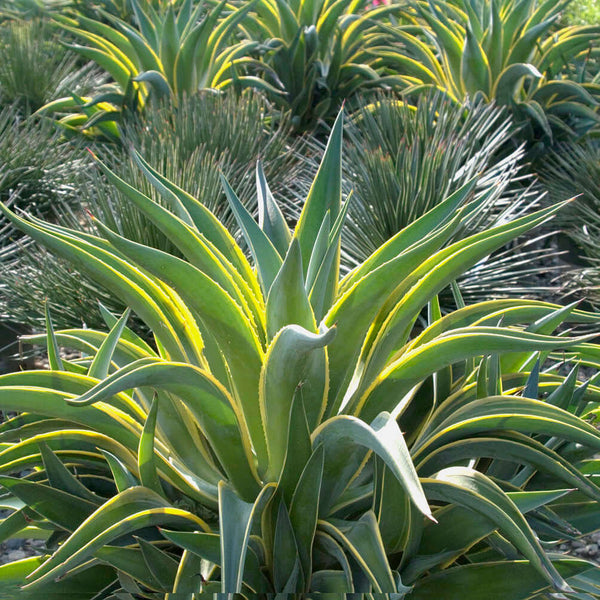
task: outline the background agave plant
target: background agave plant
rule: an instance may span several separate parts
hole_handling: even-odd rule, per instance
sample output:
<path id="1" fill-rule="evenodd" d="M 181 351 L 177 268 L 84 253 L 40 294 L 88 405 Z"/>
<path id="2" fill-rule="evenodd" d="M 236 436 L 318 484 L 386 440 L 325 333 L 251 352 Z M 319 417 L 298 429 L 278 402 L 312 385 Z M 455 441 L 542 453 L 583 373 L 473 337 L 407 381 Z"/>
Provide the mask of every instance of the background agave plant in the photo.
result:
<path id="1" fill-rule="evenodd" d="M 364 13 L 364 7 L 371 4 L 363 0 L 259 0 L 241 26 L 246 38 L 260 42 L 265 66 L 257 65 L 264 79 L 284 93 L 272 95 L 273 100 L 292 112 L 294 125 L 301 130 L 314 129 L 321 118 L 331 124 L 344 100 L 350 101 L 359 90 L 363 93 L 370 89 L 380 87 L 379 75 L 372 67 L 375 48 L 384 41 L 377 23 L 387 15 L 396 10 L 396 6 L 383 6 Z"/>
<path id="2" fill-rule="evenodd" d="M 459 1 L 441 1 L 418 2 L 404 9 L 403 16 L 411 21 L 411 25 L 389 29 L 390 35 L 402 50 L 389 52 L 380 58 L 380 62 L 395 71 L 408 92 L 432 87 L 443 90 L 458 102 L 467 97 L 483 96 L 509 108 L 522 128 L 520 136 L 532 145 L 551 145 L 558 139 L 575 139 L 585 134 L 598 124 L 597 105 L 597 86 L 576 83 L 563 76 L 567 65 L 587 54 L 598 37 L 598 25 L 558 28 L 561 12 L 571 1 L 551 2 L 500 0 L 467 2 Z"/>
<path id="3" fill-rule="evenodd" d="M 64 30 L 87 43 L 84 47 L 73 43 L 71 47 L 95 62 L 110 74 L 113 81 L 90 97 L 75 95 L 58 99 L 44 106 L 43 113 L 70 113 L 60 120 L 64 126 L 79 128 L 85 132 L 93 127 L 99 128 L 104 135 L 112 138 L 119 137 L 119 132 L 114 123 L 126 109 L 135 113 L 143 108 L 151 96 L 176 100 L 202 89 L 220 90 L 235 84 L 238 88 L 265 86 L 263 81 L 234 72 L 234 66 L 252 62 L 248 55 L 254 44 L 246 41 L 231 43 L 233 33 L 250 8 L 252 3 L 225 15 L 223 2 L 206 13 L 202 4 L 187 0 L 177 8 L 171 3 L 156 10 L 148 1 L 132 0 L 131 6 L 136 17 L 136 26 L 106 13 L 109 23 L 80 15 L 75 18 L 57 15 L 56 20 Z"/>
<path id="4" fill-rule="evenodd" d="M 258 167 L 259 223 L 254 220 L 224 179 L 225 190 L 252 256 L 252 263 L 210 211 L 139 158 L 137 163 L 170 206 L 167 210 L 99 164 L 105 175 L 169 236 L 184 258 L 128 240 L 98 222 L 100 237 L 2 211 L 27 233 L 119 294 L 155 333 L 152 347 L 126 328 L 128 310 L 119 319 L 104 311 L 109 333 L 85 329 L 55 332 L 47 314 L 47 335 L 29 340 L 47 343 L 51 370 L 18 373 L 0 377 L 0 406 L 23 413 L 0 427 L 1 505 L 12 511 L 0 530 L 5 537 L 25 530 L 46 539 L 51 555 L 0 566 L 0 580 L 9 592 L 25 582 L 24 595 L 77 591 L 81 598 L 135 596 L 155 598 L 203 593 L 383 593 L 395 598 L 426 599 L 444 589 L 444 598 L 533 597 L 559 590 L 572 599 L 599 590 L 598 570 L 586 561 L 548 555 L 538 538 L 565 537 L 597 525 L 600 493 L 593 454 L 600 448 L 600 434 L 580 416 L 593 417 L 600 391 L 593 383 L 579 384 L 576 369 L 566 378 L 540 368 L 556 349 L 597 368 L 599 349 L 584 339 L 550 334 L 562 322 L 597 322 L 597 315 L 534 301 L 504 300 L 468 305 L 442 318 L 436 297 L 458 274 L 507 241 L 552 217 L 558 207 L 550 207 L 443 247 L 464 218 L 478 209 L 479 201 L 465 202 L 476 182 L 471 181 L 390 240 L 347 276 L 339 278 L 340 236 L 348 206 L 341 201 L 342 122 L 339 118 L 293 234 L 289 229 Z M 85 355 L 75 362 L 59 357 L 58 346 L 78 347 Z M 430 316 L 426 329 L 412 327 L 426 305 Z M 27 467 L 33 470 L 20 480 L 10 475 Z"/>

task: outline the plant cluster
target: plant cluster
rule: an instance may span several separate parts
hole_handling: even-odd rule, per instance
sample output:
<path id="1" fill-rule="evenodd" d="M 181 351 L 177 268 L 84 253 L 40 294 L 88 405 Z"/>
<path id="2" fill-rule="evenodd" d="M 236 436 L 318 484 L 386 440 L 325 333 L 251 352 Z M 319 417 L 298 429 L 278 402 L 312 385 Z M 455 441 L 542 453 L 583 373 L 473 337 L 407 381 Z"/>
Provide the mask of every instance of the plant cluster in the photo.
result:
<path id="1" fill-rule="evenodd" d="M 2 536 L 25 533 L 46 539 L 49 554 L 0 567 L 0 580 L 9 591 L 23 585 L 21 597 L 76 590 L 80 598 L 193 598 L 202 593 L 259 594 L 367 593 L 407 599 L 446 598 L 544 598 L 557 591 L 572 599 L 599 594 L 600 581 L 594 564 L 547 552 L 547 541 L 595 529 L 600 511 L 595 454 L 600 448 L 600 433 L 587 421 L 597 413 L 600 390 L 593 382 L 580 383 L 576 367 L 565 377 L 550 369 L 555 351 L 595 368 L 600 350 L 586 338 L 552 334 L 563 323 L 597 323 L 598 315 L 536 301 L 502 300 L 472 304 L 442 316 L 437 297 L 460 273 L 503 244 L 554 216 L 559 204 L 444 245 L 482 200 L 467 200 L 476 182 L 470 181 L 389 240 L 346 276 L 339 277 L 340 239 L 349 204 L 341 199 L 342 121 L 339 117 L 295 228 L 291 232 L 258 167 L 259 221 L 254 220 L 224 178 L 223 186 L 251 254 L 250 260 L 209 210 L 137 156 L 138 165 L 169 205 L 166 209 L 98 163 L 101 170 L 179 248 L 180 256 L 139 244 L 98 223 L 99 237 L 1 209 L 23 231 L 118 293 L 154 333 L 151 346 L 127 328 L 129 309 L 119 318 L 103 310 L 109 332 L 84 329 L 55 332 L 47 313 L 47 334 L 29 340 L 47 345 L 51 370 L 10 374 L 0 378 L 0 406 L 20 413 L 0 427 L 1 506 L 13 512 L 2 523 Z M 78 361 L 60 358 L 60 345 L 84 352 Z M 417 318 L 428 309 L 424 328 Z"/>
<path id="2" fill-rule="evenodd" d="M 564 77 L 565 67 L 587 55 L 600 32 L 599 25 L 558 27 L 561 12 L 571 1 L 551 2 L 500 0 L 453 1 L 436 0 L 411 4 L 404 12 L 413 25 L 394 30 L 393 34 L 407 51 L 390 55 L 387 60 L 405 75 L 408 91 L 431 87 L 443 90 L 459 102 L 466 96 L 493 99 L 500 105 L 508 106 L 521 128 L 519 136 L 533 145 L 550 146 L 558 139 L 578 139 L 597 125 L 598 88 Z"/>
<path id="3" fill-rule="evenodd" d="M 243 598 L 340 598 L 348 593 L 392 600 L 600 599 L 599 566 L 555 551 L 557 544 L 596 532 L 600 521 L 600 351 L 594 307 L 600 262 L 598 107 L 600 95 L 599 24 L 577 25 L 564 19 L 569 0 L 436 0 L 405 3 L 358 0 L 6 0 L 0 9 L 0 142 L 0 315 L 36 329 L 21 340 L 47 356 L 48 367 L 0 375 L 0 541 L 25 537 L 43 540 L 43 555 L 0 565 L 0 596 L 22 600 L 71 596 L 83 600 L 192 600 L 214 593 Z M 589 302 L 564 306 L 545 301 L 558 246 L 567 240 L 590 262 L 579 274 Z"/>

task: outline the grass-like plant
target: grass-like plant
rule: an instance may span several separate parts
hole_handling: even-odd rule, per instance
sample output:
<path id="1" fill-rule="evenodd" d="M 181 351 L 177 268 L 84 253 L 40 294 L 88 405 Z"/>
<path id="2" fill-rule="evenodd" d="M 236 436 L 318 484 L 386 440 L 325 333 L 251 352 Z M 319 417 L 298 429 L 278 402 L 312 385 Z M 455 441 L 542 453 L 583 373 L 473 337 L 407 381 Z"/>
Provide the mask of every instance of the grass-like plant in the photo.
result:
<path id="1" fill-rule="evenodd" d="M 41 17 L 46 17 L 56 12 L 59 12 L 71 6 L 74 0 L 4 0 L 0 9 L 0 21 L 7 18 L 14 19 L 37 19 Z"/>
<path id="2" fill-rule="evenodd" d="M 562 200 L 569 197 L 578 196 L 561 215 L 563 245 L 567 245 L 571 261 L 581 268 L 572 270 L 565 282 L 567 291 L 584 298 L 596 305 L 600 302 L 600 174 L 600 147 L 593 140 L 580 144 L 563 144 L 556 148 L 553 153 L 546 156 L 540 170 L 540 177 L 553 200 Z M 572 244 L 564 244 L 565 238 L 570 239 Z"/>
<path id="3" fill-rule="evenodd" d="M 511 150 L 514 125 L 505 110 L 486 103 L 457 104 L 438 93 L 424 95 L 413 107 L 395 96 L 382 96 L 354 112 L 347 128 L 349 142 L 346 149 L 347 161 L 345 171 L 346 187 L 354 193 L 342 239 L 342 259 L 346 267 L 354 267 L 401 230 L 431 209 L 474 177 L 479 178 L 472 197 L 485 198 L 479 210 L 463 223 L 457 237 L 469 235 L 517 215 L 521 215 L 539 208 L 542 189 L 534 184 L 525 167 L 522 148 Z M 547 261 L 552 253 L 539 240 L 529 239 L 524 246 L 515 245 L 488 258 L 460 277 L 462 295 L 473 300 L 541 292 L 531 281 L 532 274 L 548 271 Z"/>
<path id="4" fill-rule="evenodd" d="M 443 90 L 459 103 L 467 96 L 479 96 L 508 107 L 522 127 L 520 137 L 533 145 L 547 146 L 561 139 L 577 139 L 598 124 L 597 86 L 577 83 L 565 77 L 565 67 L 587 54 L 598 37 L 599 25 L 558 27 L 561 13 L 571 0 L 555 2 L 500 0 L 477 0 L 473 2 L 435 0 L 407 5 L 403 13 L 413 24 L 390 29 L 390 35 L 401 48 L 379 59 L 393 72 L 399 74 L 407 90 L 419 91 L 431 87 Z"/>
<path id="5" fill-rule="evenodd" d="M 19 105 L 15 104 L 0 110 L 0 200 L 4 202 L 11 201 L 16 206 L 38 215 L 50 213 L 59 202 L 67 200 L 73 191 L 74 172 L 80 168 L 81 160 L 76 158 L 77 152 L 70 144 L 60 143 L 58 134 L 52 123 L 23 117 Z M 6 245 L 10 240 L 6 237 L 2 237 L 1 245 Z"/>
<path id="6" fill-rule="evenodd" d="M 584 339 L 550 334 L 561 322 L 597 322 L 597 315 L 534 301 L 508 300 L 469 305 L 442 317 L 436 295 L 458 275 L 499 246 L 552 217 L 557 205 L 443 247 L 464 218 L 478 209 L 479 201 L 464 203 L 475 182 L 466 185 L 386 243 L 346 277 L 339 279 L 340 235 L 348 208 L 341 196 L 342 122 L 339 118 L 295 230 L 291 233 L 258 168 L 259 222 L 252 218 L 225 180 L 224 187 L 252 255 L 250 260 L 210 211 L 139 158 L 139 166 L 166 199 L 167 210 L 98 164 L 108 178 L 172 239 L 184 259 L 134 242 L 98 223 L 102 238 L 3 210 L 24 231 L 117 293 L 155 333 L 152 347 L 126 329 L 128 310 L 119 319 L 105 312 L 109 333 L 85 329 L 55 332 L 47 315 L 47 335 L 30 340 L 47 343 L 51 370 L 18 373 L 0 377 L 0 408 L 22 413 L 0 427 L 0 504 L 12 512 L 2 523 L 1 536 L 29 534 L 46 538 L 50 556 L 30 558 L 0 567 L 2 589 L 25 598 L 76 591 L 79 598 L 120 597 L 165 598 L 215 592 L 253 597 L 276 593 L 374 593 L 397 599 L 543 598 L 558 591 L 573 599 L 599 591 L 597 567 L 585 561 L 546 553 L 544 542 L 596 528 L 599 514 L 596 453 L 600 448 L 600 433 L 580 416 L 593 417 L 600 391 L 593 383 L 579 385 L 576 368 L 566 379 L 539 367 L 557 349 L 596 367 L 600 350 Z M 74 363 L 59 357 L 59 345 L 79 349 L 85 356 Z M 415 328 L 416 318 L 429 305 L 429 326 Z"/>
<path id="7" fill-rule="evenodd" d="M 0 103 L 7 105 L 18 102 L 25 114 L 32 113 L 51 100 L 68 92 L 84 94 L 103 81 L 92 63 L 83 67 L 78 63 L 79 57 L 59 43 L 52 28 L 45 22 L 37 19 L 30 21 L 11 21 L 0 25 Z"/>

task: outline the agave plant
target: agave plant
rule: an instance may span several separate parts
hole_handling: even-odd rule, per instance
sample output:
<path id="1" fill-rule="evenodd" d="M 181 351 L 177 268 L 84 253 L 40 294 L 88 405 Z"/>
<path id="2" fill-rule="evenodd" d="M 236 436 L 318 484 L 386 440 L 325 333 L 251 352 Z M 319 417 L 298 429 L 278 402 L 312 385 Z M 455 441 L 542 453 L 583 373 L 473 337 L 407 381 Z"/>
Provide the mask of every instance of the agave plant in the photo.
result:
<path id="1" fill-rule="evenodd" d="M 599 592 L 598 570 L 590 563 L 545 552 L 544 541 L 597 527 L 600 493 L 593 454 L 600 449 L 600 433 L 580 416 L 593 416 L 600 389 L 591 383 L 579 385 L 576 369 L 566 378 L 539 368 L 557 348 L 596 367 L 599 349 L 582 338 L 549 335 L 561 322 L 597 322 L 597 315 L 534 301 L 504 300 L 471 305 L 442 317 L 435 297 L 457 274 L 503 243 L 551 217 L 558 207 L 547 208 L 442 248 L 445 241 L 479 203 L 463 203 L 474 183 L 469 183 L 381 247 L 356 269 L 339 280 L 340 234 L 348 207 L 341 195 L 342 121 L 339 117 L 295 230 L 291 233 L 258 168 L 259 223 L 250 216 L 225 180 L 223 184 L 252 255 L 252 263 L 210 211 L 139 158 L 140 167 L 169 202 L 168 211 L 100 165 L 108 178 L 166 232 L 185 259 L 130 241 L 98 223 L 103 238 L 3 211 L 30 235 L 113 289 L 154 330 L 154 344 L 149 346 L 127 329 L 128 310 L 119 319 L 105 311 L 110 333 L 86 329 L 55 332 L 48 314 L 46 340 L 51 370 L 18 373 L 0 377 L 0 407 L 21 413 L 0 427 L 1 505 L 13 512 L 2 523 L 2 536 L 32 534 L 47 539 L 49 554 L 0 567 L 0 581 L 10 594 L 22 585 L 22 598 L 77 590 L 78 598 L 193 598 L 202 593 L 255 594 L 378 593 L 393 598 L 540 598 L 559 590 L 572 599 Z M 60 358 L 59 345 L 79 349 L 84 356 L 75 362 Z M 415 329 L 416 318 L 429 305 L 429 326 Z"/>
<path id="2" fill-rule="evenodd" d="M 247 38 L 260 42 L 267 68 L 258 66 L 264 79 L 284 94 L 271 94 L 274 100 L 292 112 L 294 123 L 300 129 L 312 129 L 321 118 L 331 123 L 344 100 L 352 98 L 359 90 L 363 92 L 381 86 L 378 73 L 371 67 L 374 58 L 373 49 L 385 41 L 378 28 L 379 21 L 396 10 L 396 6 L 384 6 L 365 12 L 364 8 L 371 3 L 364 0 L 259 0 L 241 26 Z"/>
<path id="3" fill-rule="evenodd" d="M 137 27 L 105 12 L 108 22 L 79 15 L 76 19 L 60 15 L 55 18 L 60 27 L 88 44 L 84 46 L 74 44 L 70 46 L 82 55 L 94 61 L 110 75 L 113 81 L 92 97 L 71 96 L 55 100 L 42 108 L 44 113 L 68 113 L 59 121 L 66 127 L 80 128 L 85 132 L 95 126 L 108 137 L 118 137 L 119 133 L 115 123 L 123 110 L 141 111 L 151 96 L 176 100 L 202 89 L 222 90 L 234 84 L 239 87 L 264 87 L 265 83 L 255 77 L 236 74 L 234 66 L 253 61 L 247 55 L 256 44 L 246 41 L 230 44 L 232 34 L 252 6 L 251 2 L 225 16 L 223 2 L 205 14 L 202 3 L 186 0 L 176 9 L 172 3 L 155 10 L 152 4 L 141 0 L 132 0 L 131 5 L 137 21 Z"/>
<path id="4" fill-rule="evenodd" d="M 451 1 L 435 0 L 431 2 L 417 2 L 402 13 L 413 24 L 390 29 L 390 36 L 403 49 L 382 55 L 379 59 L 409 92 L 432 87 L 443 90 L 458 102 L 467 96 L 481 96 L 509 107 L 524 129 L 520 136 L 532 143 L 540 139 L 547 145 L 557 138 L 578 138 L 598 124 L 598 87 L 567 80 L 563 74 L 566 67 L 589 52 L 600 31 L 599 26 L 577 26 L 557 28 L 561 12 L 571 1 L 550 2 L 502 0 Z"/>

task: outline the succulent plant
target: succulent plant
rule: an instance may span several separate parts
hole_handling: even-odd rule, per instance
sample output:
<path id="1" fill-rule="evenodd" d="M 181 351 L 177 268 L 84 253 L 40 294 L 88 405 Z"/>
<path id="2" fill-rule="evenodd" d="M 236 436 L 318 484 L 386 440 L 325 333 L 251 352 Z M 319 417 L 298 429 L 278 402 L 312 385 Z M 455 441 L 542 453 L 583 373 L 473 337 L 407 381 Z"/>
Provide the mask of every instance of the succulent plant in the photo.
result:
<path id="1" fill-rule="evenodd" d="M 405 5 L 403 15 L 411 24 L 389 29 L 389 36 L 398 45 L 381 57 L 375 67 L 383 63 L 408 94 L 432 87 L 443 90 L 459 103 L 466 97 L 481 97 L 509 107 L 521 129 L 518 138 L 527 142 L 533 157 L 560 139 L 577 139 L 598 125 L 598 85 L 573 81 L 566 74 L 569 65 L 590 53 L 600 31 L 598 25 L 559 27 L 561 12 L 572 0 L 554 2 L 499 0 L 435 0 Z"/>
<path id="2" fill-rule="evenodd" d="M 294 231 L 290 231 L 258 167 L 259 223 L 251 217 L 226 181 L 222 182 L 251 254 L 250 260 L 211 212 L 138 157 L 139 166 L 170 206 L 162 207 L 99 164 L 105 175 L 168 235 L 184 259 L 134 242 L 98 223 L 102 238 L 4 211 L 21 229 L 117 293 L 155 333 L 151 346 L 127 329 L 128 310 L 119 319 L 105 311 L 109 333 L 86 329 L 55 332 L 47 314 L 47 334 L 29 341 L 46 342 L 51 370 L 18 373 L 0 377 L 0 407 L 21 413 L 0 427 L 0 505 L 13 511 L 1 524 L 3 537 L 25 532 L 45 538 L 50 554 L 0 567 L 0 580 L 9 593 L 24 584 L 21 597 L 76 591 L 80 598 L 193 598 L 202 593 L 267 594 L 367 593 L 414 600 L 430 598 L 541 598 L 558 591 L 573 599 L 599 591 L 598 572 L 590 562 L 546 553 L 544 542 L 597 527 L 600 495 L 595 454 L 600 448 L 600 433 L 582 417 L 594 417 L 600 391 L 592 381 L 580 386 L 576 369 L 565 377 L 540 368 L 557 351 L 597 368 L 600 352 L 587 338 L 551 334 L 562 322 L 598 322 L 595 314 L 534 301 L 504 300 L 469 305 L 442 317 L 436 295 L 466 269 L 498 247 L 551 217 L 560 207 L 550 207 L 444 246 L 463 218 L 478 209 L 479 202 L 466 202 L 472 181 L 388 241 L 346 277 L 339 278 L 340 234 L 348 207 L 341 197 L 342 120 L 340 115 Z M 59 356 L 60 345 L 82 351 L 76 362 Z M 429 324 L 421 328 L 416 317 L 429 305 Z"/>

